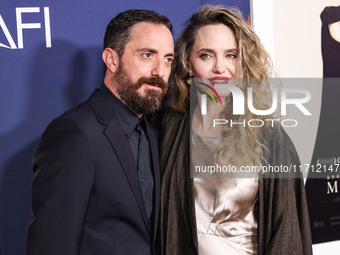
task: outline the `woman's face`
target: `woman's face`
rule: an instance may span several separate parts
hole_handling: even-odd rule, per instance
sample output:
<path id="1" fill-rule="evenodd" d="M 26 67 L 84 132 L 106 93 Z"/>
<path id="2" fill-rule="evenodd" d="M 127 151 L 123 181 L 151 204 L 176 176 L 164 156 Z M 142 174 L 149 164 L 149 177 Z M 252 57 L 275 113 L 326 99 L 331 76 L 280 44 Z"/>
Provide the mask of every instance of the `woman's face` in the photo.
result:
<path id="1" fill-rule="evenodd" d="M 197 30 L 195 42 L 192 49 L 189 60 L 189 68 L 190 76 L 194 76 L 194 78 L 206 78 L 210 80 L 211 84 L 225 84 L 228 82 L 228 78 L 235 78 L 237 73 L 237 65 L 238 49 L 236 39 L 234 33 L 230 28 L 223 24 L 212 25 L 206 25 Z"/>

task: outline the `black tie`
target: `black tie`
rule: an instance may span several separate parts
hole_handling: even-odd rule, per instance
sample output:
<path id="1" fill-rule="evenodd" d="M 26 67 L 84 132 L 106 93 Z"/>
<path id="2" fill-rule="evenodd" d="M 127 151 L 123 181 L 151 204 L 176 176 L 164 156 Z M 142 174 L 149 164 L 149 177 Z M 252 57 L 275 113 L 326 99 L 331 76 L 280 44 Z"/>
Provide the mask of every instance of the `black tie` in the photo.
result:
<path id="1" fill-rule="evenodd" d="M 151 165 L 150 148 L 145 131 L 146 129 L 146 123 L 144 119 L 141 119 L 136 128 L 139 135 L 138 149 L 137 158 L 137 164 L 140 183 L 146 211 L 149 222 L 150 223 L 153 205 L 153 190 L 154 182 L 151 169 Z"/>

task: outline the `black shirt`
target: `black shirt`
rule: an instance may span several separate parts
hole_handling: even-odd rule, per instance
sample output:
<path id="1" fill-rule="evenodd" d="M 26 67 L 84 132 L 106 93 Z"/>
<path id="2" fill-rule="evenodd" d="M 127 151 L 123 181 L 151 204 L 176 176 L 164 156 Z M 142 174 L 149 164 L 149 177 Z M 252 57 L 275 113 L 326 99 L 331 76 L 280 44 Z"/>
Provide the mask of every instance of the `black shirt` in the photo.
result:
<path id="1" fill-rule="evenodd" d="M 150 147 L 148 137 L 148 128 L 147 121 L 144 115 L 140 118 L 134 113 L 121 101 L 103 84 L 99 90 L 113 110 L 117 116 L 129 142 L 134 159 L 138 170 L 138 174 L 147 215 L 150 224 L 153 201 L 153 192 L 154 182 L 152 174 L 152 165 Z"/>

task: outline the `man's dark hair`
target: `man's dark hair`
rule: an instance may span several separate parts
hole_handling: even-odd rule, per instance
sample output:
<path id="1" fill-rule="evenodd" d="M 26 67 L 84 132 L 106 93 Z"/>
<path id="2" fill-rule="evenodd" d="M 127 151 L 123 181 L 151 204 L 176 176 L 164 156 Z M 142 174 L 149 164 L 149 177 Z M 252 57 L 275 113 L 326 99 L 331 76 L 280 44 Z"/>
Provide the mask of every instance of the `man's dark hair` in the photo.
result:
<path id="1" fill-rule="evenodd" d="M 141 22 L 145 22 L 155 24 L 162 24 L 166 26 L 172 34 L 172 25 L 167 17 L 151 10 L 131 9 L 118 14 L 118 15 L 111 20 L 106 29 L 104 40 L 104 49 L 110 47 L 117 52 L 119 56 L 122 56 L 126 45 L 130 39 L 130 35 L 131 27 L 136 24 Z"/>

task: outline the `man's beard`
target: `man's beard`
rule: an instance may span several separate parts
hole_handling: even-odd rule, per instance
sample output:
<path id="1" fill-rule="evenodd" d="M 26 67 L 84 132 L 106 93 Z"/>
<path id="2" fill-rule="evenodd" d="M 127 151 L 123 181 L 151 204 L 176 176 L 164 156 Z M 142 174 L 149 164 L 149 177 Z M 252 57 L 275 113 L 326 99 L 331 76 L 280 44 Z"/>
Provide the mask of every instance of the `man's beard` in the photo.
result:
<path id="1" fill-rule="evenodd" d="M 137 82 L 133 82 L 125 70 L 121 61 L 116 74 L 113 76 L 113 81 L 116 86 L 116 90 L 121 100 L 136 114 L 146 114 L 154 112 L 160 108 L 163 98 L 167 90 L 168 84 L 160 77 L 156 76 L 149 78 L 144 76 L 139 78 Z M 162 90 L 150 89 L 146 88 L 144 91 L 145 95 L 141 95 L 136 91 L 144 84 L 157 85 Z"/>

